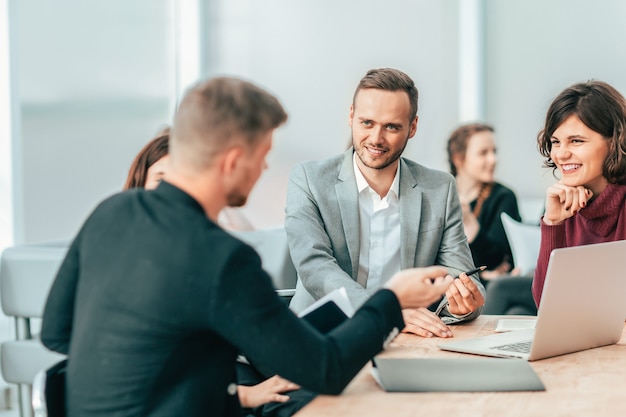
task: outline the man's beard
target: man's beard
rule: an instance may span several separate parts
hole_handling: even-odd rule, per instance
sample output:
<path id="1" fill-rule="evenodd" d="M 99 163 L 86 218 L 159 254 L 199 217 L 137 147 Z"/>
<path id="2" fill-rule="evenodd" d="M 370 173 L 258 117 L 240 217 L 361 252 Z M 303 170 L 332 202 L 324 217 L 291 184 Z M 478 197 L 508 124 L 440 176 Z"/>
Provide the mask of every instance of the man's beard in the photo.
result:
<path id="1" fill-rule="evenodd" d="M 227 198 L 227 206 L 232 207 L 241 207 L 245 205 L 247 201 L 248 196 L 238 192 L 239 191 L 234 191 L 228 195 Z"/>
<path id="2" fill-rule="evenodd" d="M 353 141 L 353 147 L 356 151 L 357 156 L 363 165 L 371 169 L 376 169 L 380 170 L 384 169 L 392 164 L 398 160 L 402 154 L 408 142 L 408 136 L 402 147 L 393 153 L 387 156 L 384 160 L 380 159 L 376 160 L 376 165 L 370 163 L 365 160 L 362 156 L 363 153 L 368 153 L 364 146 L 362 146 L 357 148 L 354 143 L 354 138 Z M 375 147 L 371 147 L 375 149 Z"/>

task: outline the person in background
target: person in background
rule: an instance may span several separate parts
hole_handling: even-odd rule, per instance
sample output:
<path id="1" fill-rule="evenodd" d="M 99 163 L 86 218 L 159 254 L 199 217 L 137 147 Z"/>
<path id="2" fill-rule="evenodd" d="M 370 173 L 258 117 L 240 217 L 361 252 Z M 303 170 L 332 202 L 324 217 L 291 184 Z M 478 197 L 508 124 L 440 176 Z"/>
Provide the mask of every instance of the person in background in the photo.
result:
<path id="1" fill-rule="evenodd" d="M 473 123 L 460 126 L 450 135 L 447 144 L 448 159 L 451 173 L 455 178 L 463 215 L 463 225 L 476 266 L 486 266 L 487 268 L 479 274 L 487 289 L 489 280 L 506 275 L 516 275 L 517 271 L 513 270 L 511 250 L 501 220 L 501 213 L 506 213 L 516 220 L 521 222 L 516 196 L 512 190 L 494 180 L 497 160 L 493 126 L 480 123 Z"/>
<path id="2" fill-rule="evenodd" d="M 541 244 L 532 287 L 535 303 L 539 306 L 541 299 L 550 253 L 552 249 L 621 240 L 626 239 L 626 102 L 621 93 L 605 82 L 593 80 L 572 85 L 561 92 L 549 106 L 544 126 L 538 135 L 537 142 L 539 151 L 544 158 L 544 165 L 552 170 L 558 181 L 546 189 L 545 212 L 541 220 Z"/>
<path id="3" fill-rule="evenodd" d="M 480 272 L 480 277 L 486 288 L 486 294 L 483 314 L 513 314 L 532 315 L 536 313 L 531 291 L 532 276 L 517 276 L 520 272 L 513 268 L 511 251 L 500 216 L 503 211 L 517 221 L 521 220 L 516 197 L 513 191 L 496 181 L 494 176 L 497 163 L 496 147 L 493 126 L 481 123 L 472 123 L 459 126 L 450 136 L 447 143 L 448 160 L 451 174 L 455 177 L 463 214 L 463 224 L 475 264 L 488 267 L 485 271 Z"/>
<path id="4" fill-rule="evenodd" d="M 169 172 L 155 190 L 139 190 L 119 193 L 103 201 L 88 217 L 71 244 L 49 292 L 43 315 L 41 341 L 47 348 L 68 355 L 66 378 L 66 416 L 239 416 L 242 412 L 236 384 L 236 358 L 240 351 L 265 374 L 279 374 L 304 387 L 320 393 L 337 394 L 404 326 L 401 309 L 426 307 L 442 296 L 455 281 L 444 267 L 434 266 L 401 270 L 367 300 L 353 316 L 324 335 L 296 316 L 275 293 L 270 276 L 263 269 L 257 252 L 216 225 L 218 214 L 226 206 L 243 206 L 265 167 L 275 131 L 288 117 L 276 97 L 249 82 L 229 77 L 219 77 L 198 83 L 185 94 L 176 113 L 171 135 Z"/>
<path id="5" fill-rule="evenodd" d="M 265 378 L 254 369 L 244 364 L 238 364 L 238 382 L 237 391 L 242 406 L 249 415 L 267 416 L 272 415 L 291 415 L 312 399 L 313 395 L 305 397 L 306 391 L 300 390 L 298 385 L 284 379 L 277 375 Z M 170 131 L 169 127 L 162 130 L 140 150 L 132 163 L 123 190 L 139 188 L 151 190 L 156 189 L 169 170 L 169 147 Z M 283 406 L 269 403 L 286 403 L 291 400 L 288 392 L 298 390 L 296 399 Z M 233 220 L 244 220 L 234 208 L 230 208 L 233 213 Z M 229 208 L 225 207 L 220 214 L 227 212 Z"/>
<path id="6" fill-rule="evenodd" d="M 484 287 L 477 278 L 470 278 L 463 272 L 473 269 L 474 265 L 463 229 L 460 206 L 454 180 L 449 174 L 427 168 L 401 156 L 408 142 L 415 135 L 417 128 L 418 91 L 411 77 L 396 69 L 382 68 L 369 70 L 357 86 L 349 112 L 349 122 L 352 134 L 352 146 L 343 153 L 325 160 L 299 163 L 291 172 L 288 184 L 285 225 L 291 255 L 299 277 L 290 306 L 298 313 L 333 290 L 344 287 L 352 304 L 357 308 L 388 281 L 392 275 L 403 269 L 434 264 L 446 266 L 452 274 L 460 276 L 441 301 L 427 308 L 404 309 L 405 331 L 425 337 L 453 337 L 447 324 L 473 319 L 480 314 L 484 300 Z"/>
<path id="7" fill-rule="evenodd" d="M 169 127 L 158 133 L 157 136 L 146 144 L 135 157 L 129 169 L 128 175 L 122 190 L 128 190 L 134 188 L 156 189 L 168 170 L 169 160 Z"/>
<path id="8" fill-rule="evenodd" d="M 143 147 L 132 162 L 123 190 L 135 188 L 155 189 L 165 176 L 169 169 L 169 145 L 170 129 L 167 127 L 158 132 L 156 137 Z M 254 230 L 254 226 L 250 222 L 240 211 L 238 208 L 229 207 L 225 207 L 220 214 L 218 218 L 218 224 L 228 230 Z"/>

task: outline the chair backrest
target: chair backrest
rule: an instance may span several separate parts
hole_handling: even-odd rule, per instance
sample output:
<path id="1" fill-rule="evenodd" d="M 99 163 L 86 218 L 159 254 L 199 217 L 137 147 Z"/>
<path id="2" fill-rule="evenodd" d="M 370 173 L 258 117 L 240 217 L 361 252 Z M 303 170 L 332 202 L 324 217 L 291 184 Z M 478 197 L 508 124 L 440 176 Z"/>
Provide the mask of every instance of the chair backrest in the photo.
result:
<path id="1" fill-rule="evenodd" d="M 501 216 L 502 223 L 512 252 L 513 260 L 516 268 L 520 268 L 522 275 L 532 275 L 536 266 L 539 251 L 541 236 L 539 225 L 529 224 L 516 221 L 507 214 L 502 211 Z"/>
<path id="2" fill-rule="evenodd" d="M 33 381 L 32 388 L 32 404 L 34 417 L 65 417 L 65 375 L 67 363 L 67 359 L 64 359 L 49 368 L 40 370 L 36 375 Z"/>
<path id="3" fill-rule="evenodd" d="M 46 244 L 37 244 L 19 245 L 7 248 L 3 251 L 0 264 L 0 298 L 2 310 L 6 315 L 16 317 L 38 318 L 42 317 L 44 307 L 48 292 L 63 259 L 68 249 L 69 242 L 54 242 Z"/>
<path id="4" fill-rule="evenodd" d="M 254 248 L 261 258 L 263 268 L 272 278 L 273 283 L 278 294 L 282 296 L 292 296 L 295 292 L 297 278 L 297 274 L 289 253 L 286 232 L 281 226 L 277 228 L 263 229 L 248 231 L 231 231 L 230 233 L 239 239 L 245 242 Z"/>
<path id="5" fill-rule="evenodd" d="M 518 206 L 522 221 L 527 224 L 534 224 L 538 225 L 543 214 L 545 209 L 545 197 L 525 197 L 518 200 Z"/>
<path id="6" fill-rule="evenodd" d="M 14 246 L 4 250 L 0 259 L 0 296 L 2 311 L 8 316 L 13 318 L 15 325 L 15 339 L 3 341 L 0 346 L 0 367 L 4 381 L 17 385 L 19 402 L 19 415 L 23 417 L 32 415 L 32 406 L 31 385 L 35 376 L 39 370 L 46 369 L 65 357 L 63 355 L 46 349 L 31 329 L 31 319 L 40 319 L 43 313 L 47 295 L 69 246 L 68 241 L 39 244 L 27 244 Z"/>

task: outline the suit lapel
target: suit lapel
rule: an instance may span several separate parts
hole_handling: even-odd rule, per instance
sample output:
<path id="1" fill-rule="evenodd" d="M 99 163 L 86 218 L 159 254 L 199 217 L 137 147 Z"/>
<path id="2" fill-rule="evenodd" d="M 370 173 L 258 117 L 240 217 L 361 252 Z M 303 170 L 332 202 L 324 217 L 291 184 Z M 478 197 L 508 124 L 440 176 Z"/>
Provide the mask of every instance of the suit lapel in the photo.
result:
<path id="1" fill-rule="evenodd" d="M 336 195 L 339 207 L 342 226 L 348 249 L 351 262 L 352 278 L 357 280 L 358 270 L 358 262 L 360 251 L 360 241 L 359 237 L 360 231 L 359 219 L 358 196 L 353 165 L 353 151 L 352 148 L 344 153 L 344 157 L 335 188 Z M 365 288 L 365 282 L 359 282 Z"/>
<path id="2" fill-rule="evenodd" d="M 399 194 L 401 225 L 401 269 L 411 268 L 415 266 L 415 259 L 421 212 L 422 192 L 418 186 L 417 180 L 413 175 L 402 157 L 400 160 L 400 179 Z"/>

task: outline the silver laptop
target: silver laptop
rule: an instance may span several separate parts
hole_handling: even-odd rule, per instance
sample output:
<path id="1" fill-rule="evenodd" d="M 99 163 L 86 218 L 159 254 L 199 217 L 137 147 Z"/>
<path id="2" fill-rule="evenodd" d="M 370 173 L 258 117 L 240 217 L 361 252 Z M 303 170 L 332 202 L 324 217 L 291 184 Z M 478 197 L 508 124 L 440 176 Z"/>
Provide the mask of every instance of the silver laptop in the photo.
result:
<path id="1" fill-rule="evenodd" d="M 553 250 L 550 257 L 541 303 L 538 311 L 535 329 L 520 330 L 469 339 L 440 343 L 439 347 L 444 350 L 490 356 L 523 358 L 531 361 L 617 343 L 621 338 L 626 312 L 626 240 L 606 243 L 594 244 Z"/>

